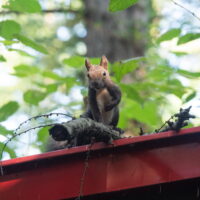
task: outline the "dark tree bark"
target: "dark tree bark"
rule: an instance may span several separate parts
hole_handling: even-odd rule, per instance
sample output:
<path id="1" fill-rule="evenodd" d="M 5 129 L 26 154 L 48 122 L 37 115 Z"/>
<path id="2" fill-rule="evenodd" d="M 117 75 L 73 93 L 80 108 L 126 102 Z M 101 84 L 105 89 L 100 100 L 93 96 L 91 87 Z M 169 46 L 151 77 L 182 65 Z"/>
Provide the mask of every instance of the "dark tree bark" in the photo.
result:
<path id="1" fill-rule="evenodd" d="M 151 9 L 151 5 L 150 1 L 142 0 L 137 4 L 126 10 L 114 13 L 110 13 L 108 10 L 108 6 L 109 0 L 85 0 L 85 23 L 87 31 L 87 37 L 85 38 L 85 42 L 87 46 L 87 56 L 92 57 L 99 57 L 105 54 L 111 62 L 123 59 L 126 59 L 138 56 L 143 56 L 145 48 L 147 43 L 148 33 L 148 26 L 150 18 Z"/>

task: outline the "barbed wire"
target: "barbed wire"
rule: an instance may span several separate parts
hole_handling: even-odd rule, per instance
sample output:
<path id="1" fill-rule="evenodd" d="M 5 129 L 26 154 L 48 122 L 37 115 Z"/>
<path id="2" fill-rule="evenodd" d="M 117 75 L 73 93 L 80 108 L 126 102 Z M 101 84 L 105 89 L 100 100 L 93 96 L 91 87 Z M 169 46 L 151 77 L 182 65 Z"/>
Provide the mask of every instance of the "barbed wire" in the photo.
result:
<path id="1" fill-rule="evenodd" d="M 20 130 L 22 126 L 30 121 L 35 120 L 36 120 L 43 117 L 48 118 L 54 115 L 59 116 L 59 115 L 69 117 L 72 119 L 76 118 L 70 114 L 60 113 L 50 113 L 48 114 L 44 114 L 35 116 L 30 118 L 23 122 L 14 130 L 14 134 L 16 134 L 18 130 Z"/>
<path id="2" fill-rule="evenodd" d="M 3 145 L 3 146 L 0 152 L 0 158 L 1 162 L 0 167 L 1 174 L 3 177 L 4 171 L 3 173 L 2 159 L 4 151 L 8 144 L 10 142 L 15 138 L 18 136 L 19 136 L 33 130 L 56 125 L 57 123 L 53 123 L 41 125 L 29 128 L 25 130 L 18 133 L 17 132 L 21 129 L 23 125 L 33 120 L 36 120 L 43 117 L 48 118 L 54 115 L 59 116 L 63 116 L 70 117 L 72 120 L 76 118 L 74 117 L 70 114 L 60 113 L 50 113 L 48 114 L 44 114 L 35 116 L 30 118 L 26 120 L 21 123 L 20 124 L 13 132 L 13 134 L 10 138 L 9 137 L 6 141 Z M 67 122 L 60 122 L 62 123 L 60 123 L 58 124 L 63 124 Z"/>

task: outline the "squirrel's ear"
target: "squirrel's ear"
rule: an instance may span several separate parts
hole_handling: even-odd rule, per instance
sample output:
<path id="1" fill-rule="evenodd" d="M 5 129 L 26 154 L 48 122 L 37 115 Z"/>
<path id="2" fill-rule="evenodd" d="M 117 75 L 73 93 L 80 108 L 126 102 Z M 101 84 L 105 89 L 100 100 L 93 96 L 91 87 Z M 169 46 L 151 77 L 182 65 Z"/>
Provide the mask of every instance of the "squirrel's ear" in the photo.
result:
<path id="1" fill-rule="evenodd" d="M 89 71 L 92 65 L 91 64 L 89 60 L 89 59 L 86 58 L 85 61 L 85 65 L 88 71 Z"/>
<path id="2" fill-rule="evenodd" d="M 108 68 L 108 61 L 106 57 L 107 56 L 102 56 L 100 63 L 100 66 L 104 67 L 107 71 Z"/>

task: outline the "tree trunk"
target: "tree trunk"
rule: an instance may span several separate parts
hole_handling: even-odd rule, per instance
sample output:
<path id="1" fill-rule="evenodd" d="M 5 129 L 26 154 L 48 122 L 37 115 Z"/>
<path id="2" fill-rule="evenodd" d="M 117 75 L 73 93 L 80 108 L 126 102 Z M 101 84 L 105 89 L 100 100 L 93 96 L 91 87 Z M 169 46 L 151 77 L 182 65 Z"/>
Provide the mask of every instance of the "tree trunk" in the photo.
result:
<path id="1" fill-rule="evenodd" d="M 85 0 L 85 23 L 87 31 L 87 35 L 85 39 L 85 42 L 87 46 L 87 56 L 92 57 L 99 57 L 105 54 L 111 62 L 118 61 L 116 60 L 126 59 L 138 56 L 143 56 L 145 48 L 147 43 L 148 33 L 148 25 L 150 18 L 151 5 L 150 1 L 142 0 L 137 4 L 123 11 L 112 13 L 108 12 L 108 6 L 109 0 Z"/>

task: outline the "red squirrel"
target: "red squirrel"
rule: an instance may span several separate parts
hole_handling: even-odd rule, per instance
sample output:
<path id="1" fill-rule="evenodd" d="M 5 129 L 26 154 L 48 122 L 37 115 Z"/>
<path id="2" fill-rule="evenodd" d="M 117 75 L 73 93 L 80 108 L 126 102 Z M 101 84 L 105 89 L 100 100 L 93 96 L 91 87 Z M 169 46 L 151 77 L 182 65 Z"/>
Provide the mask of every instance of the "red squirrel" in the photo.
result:
<path id="1" fill-rule="evenodd" d="M 119 111 L 118 104 L 120 103 L 121 97 L 121 92 L 119 88 L 116 84 L 114 84 L 110 77 L 108 70 L 108 61 L 106 57 L 102 56 L 101 60 L 99 65 L 92 65 L 88 59 L 85 60 L 85 64 L 87 71 L 87 75 L 89 83 L 88 94 L 88 107 L 86 113 L 83 114 L 82 117 L 87 117 L 92 119 L 98 122 L 102 122 L 103 124 L 108 125 L 115 127 L 117 127 L 118 122 L 119 118 Z"/>

